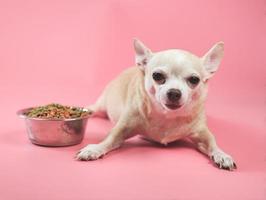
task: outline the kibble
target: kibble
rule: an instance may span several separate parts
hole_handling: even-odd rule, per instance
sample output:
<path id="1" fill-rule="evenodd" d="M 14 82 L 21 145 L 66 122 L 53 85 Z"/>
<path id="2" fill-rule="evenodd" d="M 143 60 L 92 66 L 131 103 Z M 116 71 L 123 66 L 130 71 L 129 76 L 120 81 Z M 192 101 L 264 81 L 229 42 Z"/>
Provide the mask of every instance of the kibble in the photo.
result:
<path id="1" fill-rule="evenodd" d="M 81 108 L 78 107 L 64 106 L 60 104 L 56 103 L 52 103 L 50 104 L 33 108 L 26 113 L 24 114 L 27 116 L 33 118 L 37 118 L 56 119 L 63 119 L 78 118 L 86 116 L 90 114 L 90 112 L 86 111 Z"/>

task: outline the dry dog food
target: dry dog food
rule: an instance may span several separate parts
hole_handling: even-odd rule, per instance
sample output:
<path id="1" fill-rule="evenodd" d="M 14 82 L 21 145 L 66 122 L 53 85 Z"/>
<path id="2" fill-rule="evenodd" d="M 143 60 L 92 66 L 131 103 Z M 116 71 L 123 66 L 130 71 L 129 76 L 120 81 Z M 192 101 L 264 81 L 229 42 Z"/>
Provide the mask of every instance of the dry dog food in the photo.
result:
<path id="1" fill-rule="evenodd" d="M 90 114 L 89 112 L 85 111 L 81 108 L 76 107 L 64 106 L 60 104 L 56 103 L 52 103 L 47 105 L 33 108 L 25 114 L 26 116 L 35 118 L 39 118 L 58 119 L 62 119 L 77 118 L 86 116 Z"/>

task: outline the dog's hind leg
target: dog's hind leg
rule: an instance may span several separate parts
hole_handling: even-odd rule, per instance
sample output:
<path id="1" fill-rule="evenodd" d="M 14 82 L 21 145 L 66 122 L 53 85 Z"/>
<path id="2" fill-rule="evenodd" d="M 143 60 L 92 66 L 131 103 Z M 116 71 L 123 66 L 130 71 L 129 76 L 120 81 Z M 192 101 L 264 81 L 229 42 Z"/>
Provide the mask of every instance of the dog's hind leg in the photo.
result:
<path id="1" fill-rule="evenodd" d="M 104 92 L 97 100 L 94 104 L 84 107 L 87 109 L 91 112 L 93 118 L 94 117 L 108 118 L 106 110 L 105 101 L 105 97 Z"/>

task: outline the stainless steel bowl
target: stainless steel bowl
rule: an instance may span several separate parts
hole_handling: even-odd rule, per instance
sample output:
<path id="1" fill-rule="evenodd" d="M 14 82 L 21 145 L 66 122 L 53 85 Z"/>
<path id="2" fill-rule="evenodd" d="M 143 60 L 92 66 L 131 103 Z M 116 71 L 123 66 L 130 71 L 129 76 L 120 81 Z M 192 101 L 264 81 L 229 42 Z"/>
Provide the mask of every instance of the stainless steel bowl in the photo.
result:
<path id="1" fill-rule="evenodd" d="M 56 147 L 63 146 L 67 146 L 79 144 L 83 140 L 87 122 L 89 116 L 79 118 L 63 119 L 52 119 L 32 118 L 25 115 L 31 108 L 22 109 L 17 111 L 17 115 L 25 120 L 27 133 L 30 141 L 34 144 L 45 146 L 52 146 Z M 88 110 L 81 108 L 79 108 L 86 111 Z"/>

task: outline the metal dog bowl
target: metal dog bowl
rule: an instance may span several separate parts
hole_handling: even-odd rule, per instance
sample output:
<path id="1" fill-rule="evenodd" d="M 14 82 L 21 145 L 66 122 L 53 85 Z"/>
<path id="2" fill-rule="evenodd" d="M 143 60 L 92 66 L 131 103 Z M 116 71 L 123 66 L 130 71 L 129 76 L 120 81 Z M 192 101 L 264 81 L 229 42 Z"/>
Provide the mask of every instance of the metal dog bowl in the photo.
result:
<path id="1" fill-rule="evenodd" d="M 45 146 L 51 146 L 56 147 L 63 146 L 67 146 L 79 144 L 83 140 L 86 127 L 87 121 L 90 116 L 86 116 L 78 118 L 64 119 L 54 119 L 32 118 L 25 115 L 31 108 L 21 109 L 21 110 L 17 111 L 17 115 L 25 120 L 27 133 L 30 141 L 34 144 Z M 85 111 L 87 111 L 85 108 L 79 108 Z"/>

